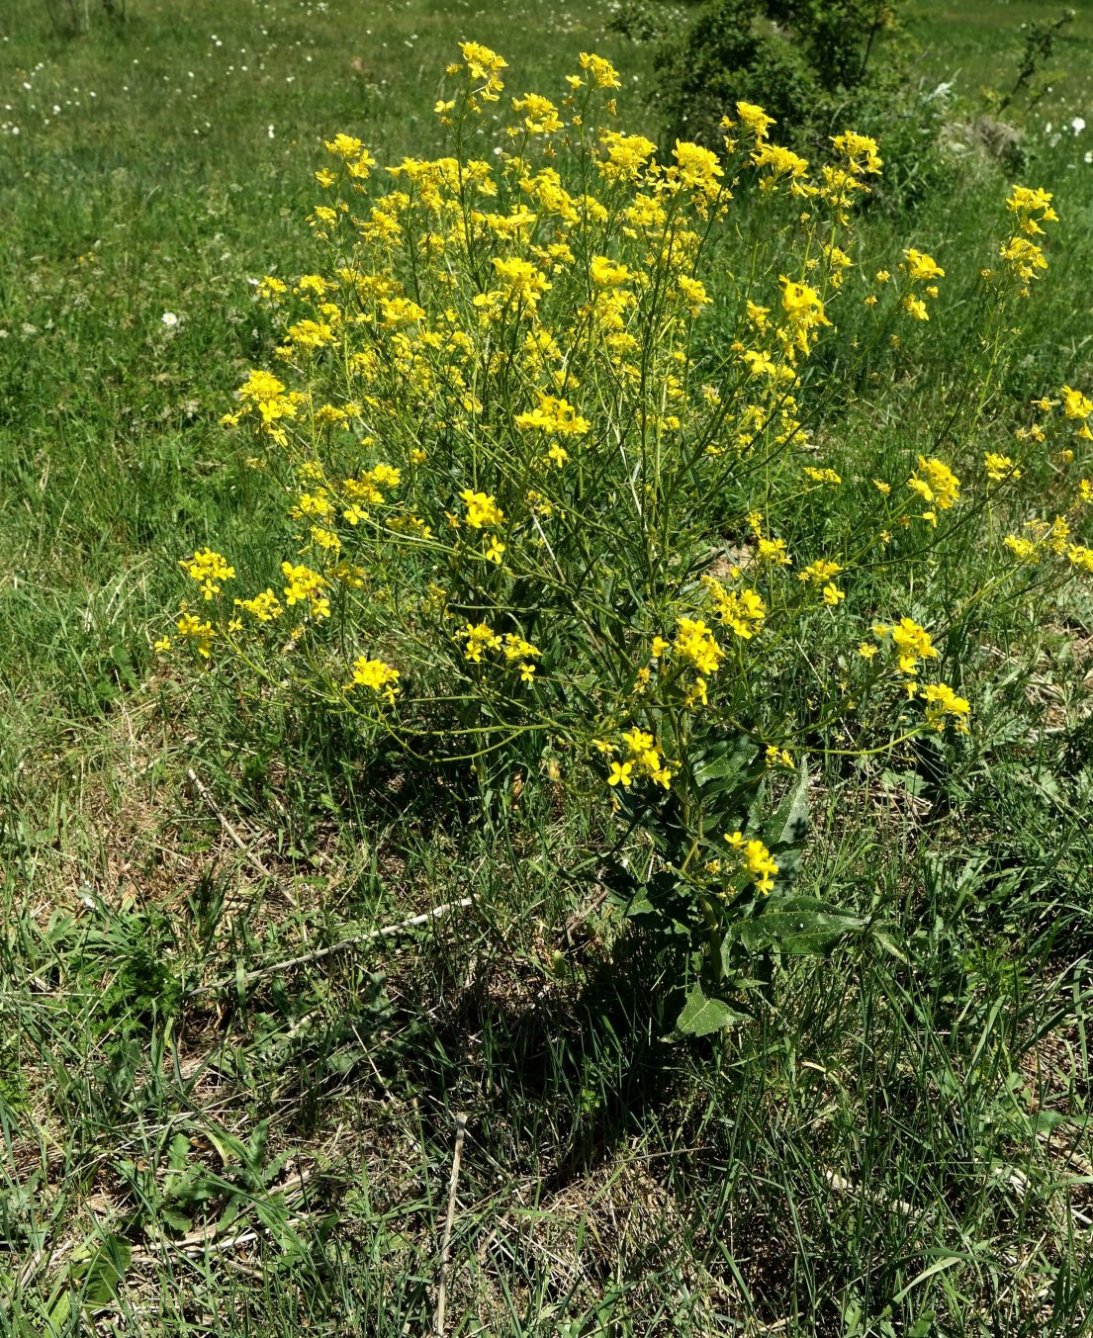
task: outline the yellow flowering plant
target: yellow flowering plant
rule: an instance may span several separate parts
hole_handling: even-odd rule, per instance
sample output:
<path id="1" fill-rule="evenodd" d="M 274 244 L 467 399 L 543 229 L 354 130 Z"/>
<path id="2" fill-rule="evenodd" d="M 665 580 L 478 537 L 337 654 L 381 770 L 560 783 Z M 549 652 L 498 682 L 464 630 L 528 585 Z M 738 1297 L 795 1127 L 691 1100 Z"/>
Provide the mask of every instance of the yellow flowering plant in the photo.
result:
<path id="1" fill-rule="evenodd" d="M 596 872 L 631 916 L 683 945 L 681 1032 L 709 1032 L 728 1023 L 755 951 L 818 951 L 858 922 L 794 893 L 791 880 L 808 821 L 808 748 L 885 751 L 919 737 L 956 740 L 970 728 L 971 703 L 935 674 L 940 657 L 928 629 L 897 608 L 887 626 L 848 609 L 847 593 L 884 544 L 914 536 L 921 556 L 995 490 L 1016 485 L 1020 461 L 996 454 L 975 482 L 957 477 L 955 461 L 922 454 L 899 480 L 853 480 L 811 452 L 807 423 L 825 388 L 808 366 L 820 342 L 837 337 L 837 303 L 850 299 L 857 252 L 851 213 L 883 166 L 874 141 L 846 130 L 820 167 L 771 148 L 763 109 L 742 102 L 725 124 L 722 152 L 678 141 L 661 157 L 652 141 L 616 126 L 617 73 L 607 60 L 585 52 L 559 97 L 506 96 L 504 58 L 468 41 L 434 110 L 451 141 L 450 154 L 381 167 L 356 137 L 333 137 L 308 225 L 328 257 L 322 273 L 258 284 L 281 334 L 272 369 L 251 371 L 224 423 L 252 437 L 253 458 L 284 503 L 283 558 L 279 571 L 243 572 L 210 548 L 182 560 L 199 598 L 184 602 L 173 633 L 201 662 L 249 686 L 330 709 L 440 767 L 472 769 L 485 792 L 516 771 L 542 774 L 617 818 L 618 842 L 594 854 Z M 925 319 L 945 270 L 924 251 L 906 250 L 890 300 L 912 321 Z M 825 539 L 830 494 L 858 487 L 854 525 Z M 755 194 L 749 254 L 733 271 L 737 193 Z M 1052 218 L 1049 195 L 1014 195 L 1023 236 Z M 774 685 L 806 668 L 822 684 L 791 709 Z M 1086 426 L 1089 402 L 1067 387 L 1067 414 Z M 499 138 L 483 115 L 490 103 L 503 118 Z"/>

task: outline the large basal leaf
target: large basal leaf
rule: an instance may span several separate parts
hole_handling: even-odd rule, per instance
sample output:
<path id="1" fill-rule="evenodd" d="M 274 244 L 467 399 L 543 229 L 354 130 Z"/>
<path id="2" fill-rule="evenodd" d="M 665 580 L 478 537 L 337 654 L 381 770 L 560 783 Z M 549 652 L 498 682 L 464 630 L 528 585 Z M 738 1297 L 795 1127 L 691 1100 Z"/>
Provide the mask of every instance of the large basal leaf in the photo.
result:
<path id="1" fill-rule="evenodd" d="M 753 740 L 745 735 L 730 741 L 721 741 L 708 745 L 699 759 L 693 761 L 693 774 L 695 783 L 707 801 L 731 793 L 745 780 L 750 770 L 754 769 L 759 753 Z"/>
<path id="2" fill-rule="evenodd" d="M 676 1023 L 677 1031 L 683 1035 L 704 1036 L 737 1024 L 746 1016 L 738 1012 L 722 1001 L 705 995 L 700 985 L 696 984 L 689 995 Z"/>
<path id="3" fill-rule="evenodd" d="M 843 937 L 864 930 L 866 919 L 807 897 L 787 897 L 763 901 L 759 914 L 734 926 L 733 931 L 747 949 L 757 951 L 774 948 L 791 955 L 822 954 L 830 950 Z"/>
<path id="4" fill-rule="evenodd" d="M 771 848 L 776 849 L 801 845 L 807 833 L 809 825 L 808 781 L 809 775 L 806 758 L 801 758 L 797 782 L 781 803 L 770 821 L 769 828 L 772 835 Z"/>

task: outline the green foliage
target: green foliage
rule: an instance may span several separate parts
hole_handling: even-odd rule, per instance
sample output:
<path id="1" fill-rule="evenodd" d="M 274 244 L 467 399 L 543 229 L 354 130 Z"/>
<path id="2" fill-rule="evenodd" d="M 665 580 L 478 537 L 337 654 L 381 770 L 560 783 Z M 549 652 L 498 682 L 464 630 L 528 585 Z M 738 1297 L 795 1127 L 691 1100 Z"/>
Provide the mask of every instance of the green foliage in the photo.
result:
<path id="1" fill-rule="evenodd" d="M 1034 106 L 1048 94 L 1051 79 L 1059 77 L 1058 72 L 1052 73 L 1044 68 L 1051 58 L 1059 39 L 1076 18 L 1076 10 L 1067 8 L 1054 19 L 1037 20 L 1024 25 L 1023 48 L 1018 63 L 1015 81 L 1007 91 L 998 95 L 989 95 L 989 102 L 999 111 L 1005 111 L 1018 97 L 1024 97 L 1029 107 Z"/>
<path id="2" fill-rule="evenodd" d="M 101 0 L 92 7 L 92 0 L 43 0 L 43 5 L 53 30 L 59 37 L 71 38 L 87 32 L 95 21 L 102 21 L 109 24 L 118 24 L 126 19 L 126 0 Z"/>
<path id="3" fill-rule="evenodd" d="M 937 149 L 937 136 L 947 109 L 943 100 L 929 95 L 911 80 L 897 6 L 878 0 L 709 0 L 681 34 L 664 39 L 658 54 L 657 98 L 668 124 L 669 134 L 716 145 L 722 116 L 734 117 L 737 100 L 760 104 L 776 121 L 775 140 L 811 157 L 825 155 L 831 138 L 849 127 L 883 138 L 886 173 L 876 198 L 894 209 L 909 205 L 944 187 L 951 179 L 951 169 Z"/>

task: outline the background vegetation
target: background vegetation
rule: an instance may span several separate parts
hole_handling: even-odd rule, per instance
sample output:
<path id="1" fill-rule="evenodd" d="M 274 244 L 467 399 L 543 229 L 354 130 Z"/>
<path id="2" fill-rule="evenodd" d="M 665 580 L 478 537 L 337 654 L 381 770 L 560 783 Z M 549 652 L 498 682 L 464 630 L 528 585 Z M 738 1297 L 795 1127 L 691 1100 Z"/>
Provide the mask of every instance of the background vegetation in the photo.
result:
<path id="1" fill-rule="evenodd" d="M 47 6 L 13 0 L 0 31 L 0 868 L 0 1313 L 15 1334 L 423 1333 L 433 1324 L 458 1115 L 466 1115 L 446 1295 L 451 1334 L 1081 1334 L 1090 1316 L 1093 1170 L 1089 1132 L 1093 600 L 1077 585 L 1035 626 L 1020 605 L 995 609 L 973 754 L 956 775 L 914 768 L 821 771 L 811 795 L 817 826 L 800 875 L 805 889 L 885 925 L 823 959 L 779 961 L 755 1016 L 718 1051 L 663 1044 L 642 959 L 601 970 L 613 913 L 566 871 L 596 815 L 559 808 L 531 785 L 517 820 L 469 822 L 463 798 L 351 753 L 329 725 L 213 699 L 156 661 L 150 647 L 179 591 L 177 556 L 213 541 L 244 555 L 268 504 L 218 417 L 273 338 L 250 281 L 311 268 L 306 228 L 323 138 L 344 128 L 389 160 L 438 148 L 432 91 L 460 36 L 495 45 L 531 88 L 555 89 L 579 50 L 603 50 L 624 72 L 632 126 L 651 87 L 656 46 L 622 36 L 601 6 L 322 3 L 130 3 L 122 23 L 94 8 L 71 34 Z M 905 37 L 907 76 L 946 108 L 920 154 L 949 184 L 866 217 L 871 246 L 923 245 L 947 268 L 955 296 L 899 376 L 863 384 L 823 429 L 849 450 L 896 459 L 924 418 L 943 419 L 969 362 L 960 312 L 1020 154 L 1022 180 L 1054 191 L 1061 220 L 1050 273 L 1028 306 L 1024 349 L 979 426 L 1004 451 L 1033 396 L 1093 381 L 1089 280 L 1093 265 L 1093 130 L 1093 16 L 1083 10 L 1053 52 L 1051 91 L 1001 112 L 980 88 L 1017 78 L 1023 22 L 1055 16 L 1053 4 L 917 4 Z M 454 903 L 446 915 L 377 938 L 372 931 Z M 528 860 L 547 834 L 556 858 Z"/>

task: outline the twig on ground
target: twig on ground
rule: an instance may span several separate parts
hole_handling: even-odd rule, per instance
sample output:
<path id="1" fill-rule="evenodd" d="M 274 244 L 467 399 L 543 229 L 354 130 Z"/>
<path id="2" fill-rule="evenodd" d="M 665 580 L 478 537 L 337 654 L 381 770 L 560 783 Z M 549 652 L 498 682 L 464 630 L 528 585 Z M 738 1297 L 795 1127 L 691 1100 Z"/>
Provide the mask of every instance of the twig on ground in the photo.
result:
<path id="1" fill-rule="evenodd" d="M 456 1197 L 467 1118 L 466 1114 L 460 1113 L 456 1115 L 456 1135 L 450 1180 L 447 1210 L 440 1252 L 437 1294 L 434 1328 L 435 1338 L 443 1338 L 445 1328 L 447 1287 L 450 1245 L 456 1207 Z"/>
<path id="2" fill-rule="evenodd" d="M 438 920 L 454 910 L 469 907 L 474 899 L 468 897 L 452 902 L 443 904 L 428 911 L 391 925 L 373 929 L 361 934 L 348 937 L 328 946 L 265 966 L 245 973 L 241 976 L 224 977 L 211 983 L 197 986 L 187 992 L 187 997 L 215 991 L 233 984 L 248 985 L 258 980 L 300 965 L 323 959 L 354 946 L 383 937 L 395 935 L 408 929 Z"/>
<path id="3" fill-rule="evenodd" d="M 235 828 L 221 811 L 207 788 L 192 768 L 187 768 L 187 777 L 194 786 L 199 795 L 217 819 L 225 832 L 237 847 L 241 850 L 252 867 L 264 877 L 272 880 L 274 876 L 271 872 L 254 853 L 252 847 L 247 844 Z"/>

